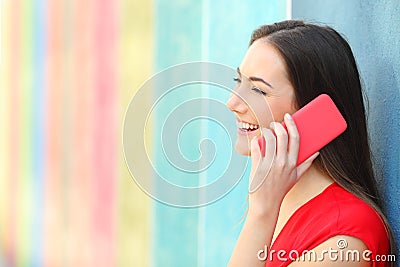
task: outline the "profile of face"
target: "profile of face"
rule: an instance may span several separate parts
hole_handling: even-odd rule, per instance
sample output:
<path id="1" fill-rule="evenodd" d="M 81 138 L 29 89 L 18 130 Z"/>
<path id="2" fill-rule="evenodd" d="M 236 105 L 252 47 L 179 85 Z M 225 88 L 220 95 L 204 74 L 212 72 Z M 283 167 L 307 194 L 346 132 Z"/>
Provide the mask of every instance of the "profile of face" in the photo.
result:
<path id="1" fill-rule="evenodd" d="M 295 97 L 294 90 L 286 70 L 284 60 L 277 49 L 263 39 L 257 39 L 249 48 L 240 66 L 237 70 L 239 75 L 236 79 L 237 85 L 231 95 L 227 103 L 227 107 L 235 114 L 238 130 L 238 137 L 235 146 L 236 151 L 242 155 L 250 155 L 250 141 L 255 136 L 261 136 L 261 128 L 268 128 L 272 121 L 282 122 L 285 113 L 293 114 L 296 110 Z"/>

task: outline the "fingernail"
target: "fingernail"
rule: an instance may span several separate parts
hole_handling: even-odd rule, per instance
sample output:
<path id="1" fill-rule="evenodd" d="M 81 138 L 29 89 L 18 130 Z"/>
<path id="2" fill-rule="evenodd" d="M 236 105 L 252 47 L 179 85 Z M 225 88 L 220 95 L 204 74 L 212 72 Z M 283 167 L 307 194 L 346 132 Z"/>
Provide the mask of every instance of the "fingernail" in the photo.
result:
<path id="1" fill-rule="evenodd" d="M 292 118 L 290 114 L 288 113 L 285 114 L 286 119 L 291 120 Z"/>
<path id="2" fill-rule="evenodd" d="M 274 122 L 271 122 L 270 124 L 270 128 L 273 129 L 274 129 Z"/>
<path id="3" fill-rule="evenodd" d="M 263 136 L 265 132 L 267 129 L 268 128 L 262 128 L 261 133 L 260 137 L 261 136 Z"/>

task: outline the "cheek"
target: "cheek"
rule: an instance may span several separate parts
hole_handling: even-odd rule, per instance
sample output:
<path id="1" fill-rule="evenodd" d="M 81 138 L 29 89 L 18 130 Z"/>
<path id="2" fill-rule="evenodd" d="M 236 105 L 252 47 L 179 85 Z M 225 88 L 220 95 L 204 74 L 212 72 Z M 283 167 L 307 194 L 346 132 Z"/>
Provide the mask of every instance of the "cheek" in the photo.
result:
<path id="1" fill-rule="evenodd" d="M 282 104 L 282 102 L 278 101 L 268 101 L 268 105 L 264 108 L 260 108 L 260 106 L 259 105 L 257 109 L 254 109 L 254 114 L 259 124 L 262 128 L 269 128 L 270 123 L 274 121 L 280 121 L 280 119 L 283 119 L 284 114 L 289 111 Z"/>
<path id="2" fill-rule="evenodd" d="M 257 102 L 252 104 L 252 108 L 251 110 L 252 116 L 258 123 L 261 127 L 268 127 L 274 116 L 273 111 L 274 109 L 268 101 L 262 99 L 261 102 L 259 99 Z"/>
<path id="3" fill-rule="evenodd" d="M 281 122 L 285 119 L 284 118 L 285 113 L 289 113 L 292 114 L 296 111 L 293 106 L 293 103 L 294 102 L 286 100 L 288 101 L 278 101 L 270 102 L 270 106 L 274 121 Z"/>
<path id="4" fill-rule="evenodd" d="M 271 108 L 273 115 L 273 120 L 278 122 L 283 121 L 284 115 L 288 110 L 283 107 L 281 106 L 283 105 L 280 105 L 272 107 Z"/>

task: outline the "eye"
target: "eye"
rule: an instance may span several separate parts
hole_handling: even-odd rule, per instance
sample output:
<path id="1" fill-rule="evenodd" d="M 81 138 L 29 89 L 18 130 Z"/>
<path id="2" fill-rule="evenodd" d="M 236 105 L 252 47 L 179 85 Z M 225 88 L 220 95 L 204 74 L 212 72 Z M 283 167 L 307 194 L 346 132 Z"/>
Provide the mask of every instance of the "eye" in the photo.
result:
<path id="1" fill-rule="evenodd" d="M 254 92 L 264 95 L 266 95 L 266 92 L 265 92 L 260 89 L 256 87 L 254 87 L 250 90 L 256 91 Z"/>
<path id="2" fill-rule="evenodd" d="M 237 77 L 234 77 L 233 80 L 238 83 L 241 83 L 241 79 Z"/>

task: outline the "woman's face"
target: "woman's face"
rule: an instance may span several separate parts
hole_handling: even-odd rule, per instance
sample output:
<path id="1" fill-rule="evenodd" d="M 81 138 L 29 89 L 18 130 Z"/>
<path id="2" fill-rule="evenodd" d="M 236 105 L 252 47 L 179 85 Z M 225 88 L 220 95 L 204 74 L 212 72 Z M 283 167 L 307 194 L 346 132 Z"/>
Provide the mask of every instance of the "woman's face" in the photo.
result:
<path id="1" fill-rule="evenodd" d="M 294 90 L 288 78 L 283 59 L 275 48 L 264 40 L 260 39 L 254 42 L 249 48 L 238 70 L 237 85 L 234 91 L 227 102 L 227 106 L 231 111 L 235 113 L 238 129 L 238 137 L 235 147 L 238 153 L 245 155 L 250 155 L 250 142 L 253 137 L 261 135 L 261 128 L 268 128 L 272 121 L 276 121 L 281 122 L 285 113 L 293 114 L 296 110 Z"/>

